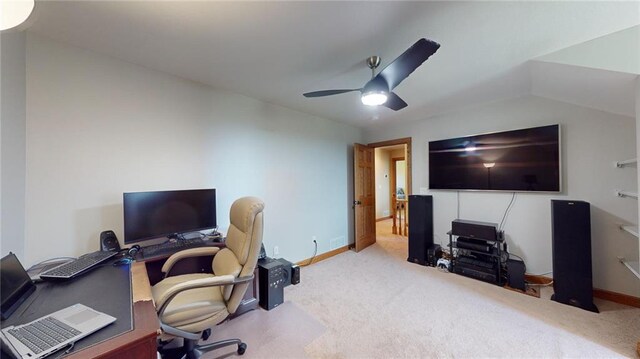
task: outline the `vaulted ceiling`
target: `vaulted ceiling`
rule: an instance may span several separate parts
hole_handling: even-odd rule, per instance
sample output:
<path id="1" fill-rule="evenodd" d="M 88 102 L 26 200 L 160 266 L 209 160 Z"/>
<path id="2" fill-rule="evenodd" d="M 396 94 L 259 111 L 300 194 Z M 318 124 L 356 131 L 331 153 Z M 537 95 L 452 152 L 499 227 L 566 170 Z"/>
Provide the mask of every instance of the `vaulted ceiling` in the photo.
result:
<path id="1" fill-rule="evenodd" d="M 421 119 L 443 112 L 480 103 L 531 93 L 531 70 L 528 65 L 529 60 L 605 35 L 640 24 L 640 8 L 638 2 L 384 2 L 304 2 L 76 1 L 39 1 L 29 31 L 130 62 L 264 101 L 319 116 L 363 127 L 384 123 Z M 381 107 L 368 107 L 361 104 L 358 93 L 311 99 L 303 98 L 302 93 L 314 90 L 361 87 L 372 75 L 363 60 L 370 55 L 382 56 L 381 69 L 422 36 L 441 43 L 441 48 L 395 90 L 410 106 L 397 112 Z"/>

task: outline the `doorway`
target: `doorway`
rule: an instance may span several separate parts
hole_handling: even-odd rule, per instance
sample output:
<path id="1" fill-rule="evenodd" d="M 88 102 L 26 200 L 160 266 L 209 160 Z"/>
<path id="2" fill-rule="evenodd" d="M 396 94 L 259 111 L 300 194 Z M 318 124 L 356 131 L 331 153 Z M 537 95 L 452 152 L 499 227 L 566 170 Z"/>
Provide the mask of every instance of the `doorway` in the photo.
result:
<path id="1" fill-rule="evenodd" d="M 356 145 L 354 157 L 354 191 L 355 197 L 354 204 L 356 225 L 355 230 L 355 244 L 357 252 L 376 242 L 377 237 L 386 238 L 390 236 L 407 235 L 408 227 L 407 219 L 408 215 L 408 197 L 411 193 L 411 138 L 403 138 L 394 140 L 372 143 L 365 145 Z"/>
<path id="2" fill-rule="evenodd" d="M 409 177 L 407 174 L 407 144 L 398 144 L 387 146 L 375 147 L 374 151 L 375 185 L 376 194 L 375 198 L 376 218 L 376 237 L 393 235 L 406 236 L 408 231 L 407 214 L 408 205 L 407 205 L 409 189 L 407 180 Z"/>

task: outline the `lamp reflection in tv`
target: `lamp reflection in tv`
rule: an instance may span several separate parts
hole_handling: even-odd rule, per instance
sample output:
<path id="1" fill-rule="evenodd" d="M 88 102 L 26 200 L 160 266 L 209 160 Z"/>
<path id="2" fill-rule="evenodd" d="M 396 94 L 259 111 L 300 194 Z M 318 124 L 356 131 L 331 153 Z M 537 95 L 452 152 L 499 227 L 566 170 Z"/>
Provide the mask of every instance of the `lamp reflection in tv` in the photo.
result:
<path id="1" fill-rule="evenodd" d="M 488 185 L 487 189 L 491 189 L 491 168 L 493 168 L 495 166 L 495 162 L 486 162 L 488 163 L 483 163 L 484 167 L 487 169 Z"/>

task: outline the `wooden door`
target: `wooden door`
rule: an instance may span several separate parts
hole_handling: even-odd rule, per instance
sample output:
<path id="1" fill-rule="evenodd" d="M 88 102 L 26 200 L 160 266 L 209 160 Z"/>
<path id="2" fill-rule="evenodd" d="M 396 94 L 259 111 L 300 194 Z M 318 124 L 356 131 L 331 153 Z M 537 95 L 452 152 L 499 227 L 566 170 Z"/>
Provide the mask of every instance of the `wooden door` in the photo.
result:
<path id="1" fill-rule="evenodd" d="M 375 233 L 375 202 L 374 179 L 374 148 L 359 144 L 354 144 L 354 202 L 355 224 L 355 248 L 357 252 L 376 242 Z"/>

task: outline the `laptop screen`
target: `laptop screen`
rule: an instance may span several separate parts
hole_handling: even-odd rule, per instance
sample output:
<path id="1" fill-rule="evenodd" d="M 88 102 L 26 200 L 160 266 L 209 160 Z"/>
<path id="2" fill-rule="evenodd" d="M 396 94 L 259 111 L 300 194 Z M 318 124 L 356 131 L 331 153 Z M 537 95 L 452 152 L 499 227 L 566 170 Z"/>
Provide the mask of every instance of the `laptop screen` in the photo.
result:
<path id="1" fill-rule="evenodd" d="M 0 309 L 3 319 L 7 318 L 19 304 L 23 302 L 32 292 L 35 287 L 29 276 L 14 253 L 10 253 L 0 260 L 0 296 L 1 302 Z"/>

